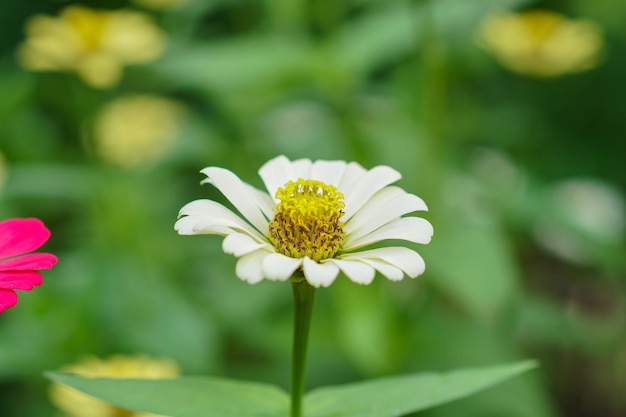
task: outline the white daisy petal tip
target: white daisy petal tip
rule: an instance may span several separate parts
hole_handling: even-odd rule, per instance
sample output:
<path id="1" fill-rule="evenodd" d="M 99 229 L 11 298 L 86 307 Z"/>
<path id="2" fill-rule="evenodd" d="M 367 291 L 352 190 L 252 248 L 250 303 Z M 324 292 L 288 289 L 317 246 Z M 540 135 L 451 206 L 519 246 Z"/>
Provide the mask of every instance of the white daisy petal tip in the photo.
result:
<path id="1" fill-rule="evenodd" d="M 339 273 L 339 268 L 336 264 L 329 262 L 319 263 L 307 257 L 303 258 L 303 269 L 306 280 L 314 287 L 329 287 L 336 279 Z"/>
<path id="2" fill-rule="evenodd" d="M 425 270 L 425 264 L 423 258 L 414 250 L 404 247 L 385 247 L 367 250 L 348 254 L 341 258 L 348 260 L 361 260 L 364 262 L 369 262 L 375 268 L 392 280 L 397 277 L 399 281 L 403 277 L 398 277 L 396 272 L 391 275 L 386 275 L 386 268 L 385 264 L 391 265 L 395 268 L 399 269 L 410 278 L 415 278 L 422 274 Z"/>
<path id="3" fill-rule="evenodd" d="M 371 266 L 378 272 L 391 281 L 400 281 L 404 278 L 405 274 L 401 269 L 395 266 L 381 260 L 375 259 L 362 259 L 362 263 L 363 262 Z"/>
<path id="4" fill-rule="evenodd" d="M 262 264 L 262 269 L 264 274 L 268 280 L 279 281 L 285 281 L 291 278 L 295 272 L 302 264 L 303 258 L 291 258 L 279 253 L 273 253 L 265 257 Z"/>
<path id="5" fill-rule="evenodd" d="M 370 285 L 374 279 L 376 272 L 374 268 L 370 265 L 357 259 L 351 260 L 332 259 L 327 262 L 331 262 L 338 266 L 339 268 L 351 281 L 361 285 Z"/>
<path id="6" fill-rule="evenodd" d="M 263 250 L 259 250 L 247 254 L 239 258 L 236 264 L 236 275 L 242 280 L 251 284 L 255 284 L 261 282 L 265 277 L 262 271 L 262 265 L 263 261 L 270 253 Z"/>

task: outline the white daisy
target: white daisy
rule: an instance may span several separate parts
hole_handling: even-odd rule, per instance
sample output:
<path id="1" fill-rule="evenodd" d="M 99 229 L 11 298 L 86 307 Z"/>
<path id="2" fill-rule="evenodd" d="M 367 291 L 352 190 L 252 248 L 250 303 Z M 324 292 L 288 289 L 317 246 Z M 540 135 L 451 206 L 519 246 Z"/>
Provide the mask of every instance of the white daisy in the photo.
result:
<path id="1" fill-rule="evenodd" d="M 390 239 L 426 244 L 430 242 L 433 232 L 432 224 L 422 218 L 401 216 L 416 211 L 426 211 L 427 207 L 423 200 L 391 184 L 402 178 L 398 172 L 387 166 L 377 166 L 369 170 L 354 162 L 299 159 L 292 162 L 284 156 L 279 156 L 264 164 L 258 172 L 268 192 L 259 190 L 243 182 L 232 172 L 224 168 L 208 167 L 200 171 L 208 177 L 203 181 L 213 184 L 238 211 L 240 215 L 214 201 L 205 199 L 193 201 L 182 208 L 174 228 L 180 235 L 214 234 L 224 236 L 223 251 L 239 258 L 236 267 L 236 276 L 250 283 L 256 283 L 264 279 L 286 281 L 299 270 L 313 287 L 330 286 L 341 270 L 353 282 L 365 285 L 371 283 L 377 271 L 392 281 L 401 280 L 405 275 L 414 278 L 423 273 L 426 266 L 421 256 L 413 250 L 402 246 L 367 248 L 374 243 Z"/>

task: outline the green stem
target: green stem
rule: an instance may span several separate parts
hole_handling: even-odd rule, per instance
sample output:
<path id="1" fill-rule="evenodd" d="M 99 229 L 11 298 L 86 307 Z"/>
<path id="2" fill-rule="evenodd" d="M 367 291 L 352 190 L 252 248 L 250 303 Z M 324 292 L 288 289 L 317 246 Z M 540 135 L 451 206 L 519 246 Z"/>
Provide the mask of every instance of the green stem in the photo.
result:
<path id="1" fill-rule="evenodd" d="M 291 390 L 291 417 L 302 417 L 302 400 L 305 386 L 306 364 L 306 359 L 308 340 L 312 309 L 314 300 L 314 288 L 304 279 L 296 281 L 292 281 L 292 287 L 294 299 L 294 334 L 292 359 Z"/>

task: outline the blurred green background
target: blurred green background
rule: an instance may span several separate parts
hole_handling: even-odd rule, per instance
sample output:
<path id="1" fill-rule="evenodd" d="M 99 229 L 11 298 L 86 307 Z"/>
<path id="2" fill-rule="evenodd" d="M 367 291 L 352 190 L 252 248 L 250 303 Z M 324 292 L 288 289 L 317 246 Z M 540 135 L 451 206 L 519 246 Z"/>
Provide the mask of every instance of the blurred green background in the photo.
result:
<path id="1" fill-rule="evenodd" d="M 44 284 L 30 293 L 20 292 L 20 303 L 0 316 L 0 415 L 8 417 L 58 416 L 48 397 L 48 383 L 41 374 L 90 354 L 141 353 L 174 359 L 186 374 L 206 374 L 266 381 L 287 388 L 291 342 L 291 290 L 288 284 L 265 282 L 251 287 L 234 276 L 235 258 L 221 253 L 220 238 L 213 236 L 180 237 L 172 229 L 179 209 L 194 198 L 223 198 L 208 185 L 200 186 L 200 168 L 214 165 L 229 168 L 256 187 L 262 185 L 256 171 L 270 157 L 354 160 L 369 168 L 383 163 L 404 174 L 399 185 L 427 200 L 435 233 L 432 244 L 417 249 L 426 260 L 427 272 L 418 279 L 391 284 L 379 276 L 371 286 L 361 287 L 341 277 L 330 288 L 318 290 L 311 335 L 309 388 L 385 375 L 501 363 L 522 358 L 538 358 L 541 369 L 484 393 L 419 415 L 455 417 L 617 417 L 626 415 L 626 311 L 624 134 L 626 54 L 626 3 L 607 0 L 530 1 L 456 0 L 194 0 L 157 8 L 145 2 L 83 1 L 83 6 L 114 10 L 126 8 L 146 14 L 162 32 L 165 48 L 156 60 L 126 67 L 115 85 L 95 89 L 71 71 L 34 72 L 19 64 L 15 52 L 26 38 L 25 24 L 35 14 L 58 16 L 69 2 L 4 0 L 0 24 L 0 217 L 40 217 L 53 232 L 44 249 L 59 256 L 59 263 L 44 275 Z M 548 78 L 510 72 L 475 40 L 481 20 L 499 9 L 547 8 L 574 19 L 591 19 L 602 28 L 603 48 L 595 68 Z"/>

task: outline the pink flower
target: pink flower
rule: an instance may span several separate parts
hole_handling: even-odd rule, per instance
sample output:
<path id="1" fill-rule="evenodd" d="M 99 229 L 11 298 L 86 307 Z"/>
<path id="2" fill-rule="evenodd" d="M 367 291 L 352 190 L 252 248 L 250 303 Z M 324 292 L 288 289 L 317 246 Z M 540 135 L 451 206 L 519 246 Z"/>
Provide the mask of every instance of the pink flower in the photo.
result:
<path id="1" fill-rule="evenodd" d="M 34 286 L 41 285 L 42 277 L 38 270 L 49 269 L 57 262 L 57 257 L 49 253 L 27 253 L 40 248 L 48 239 L 51 233 L 40 220 L 35 218 L 15 218 L 0 221 L 0 312 L 15 305 L 18 299 L 15 290 L 31 290 Z"/>

